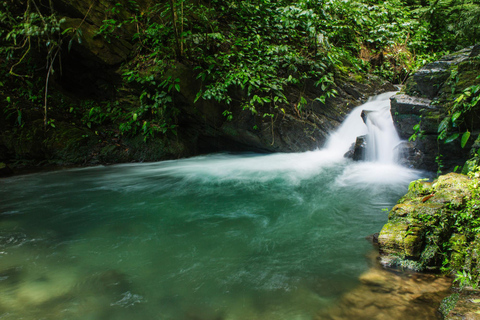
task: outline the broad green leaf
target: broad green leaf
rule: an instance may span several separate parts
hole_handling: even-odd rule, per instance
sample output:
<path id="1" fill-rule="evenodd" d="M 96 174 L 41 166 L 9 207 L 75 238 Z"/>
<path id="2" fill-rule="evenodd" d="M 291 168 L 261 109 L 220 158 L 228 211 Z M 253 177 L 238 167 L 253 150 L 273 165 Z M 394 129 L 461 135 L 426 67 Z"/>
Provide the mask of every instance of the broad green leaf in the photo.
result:
<path id="1" fill-rule="evenodd" d="M 453 114 L 451 119 L 454 124 L 458 118 L 462 115 L 462 112 L 459 111 Z"/>
<path id="2" fill-rule="evenodd" d="M 203 93 L 201 90 L 199 91 L 198 91 L 194 100 L 194 104 L 195 103 L 202 97 Z"/>
<path id="3" fill-rule="evenodd" d="M 413 129 L 414 131 L 418 131 L 420 128 L 420 124 L 415 124 L 417 125 L 414 125 Z"/>
<path id="4" fill-rule="evenodd" d="M 462 93 L 456 100 L 455 98 L 455 103 L 458 103 L 462 101 L 465 97 L 464 93 L 463 95 Z"/>
<path id="5" fill-rule="evenodd" d="M 444 118 L 440 124 L 439 124 L 437 132 L 439 133 L 445 130 L 448 126 L 449 120 L 450 122 L 450 117 L 445 117 L 447 118 Z"/>
<path id="6" fill-rule="evenodd" d="M 450 135 L 445 141 L 445 143 L 449 143 L 453 141 L 459 137 L 461 135 L 458 133 L 457 133 Z"/>
<path id="7" fill-rule="evenodd" d="M 468 131 L 467 131 L 462 135 L 461 142 L 461 147 L 464 148 L 466 144 L 467 143 L 470 136 L 470 132 Z"/>

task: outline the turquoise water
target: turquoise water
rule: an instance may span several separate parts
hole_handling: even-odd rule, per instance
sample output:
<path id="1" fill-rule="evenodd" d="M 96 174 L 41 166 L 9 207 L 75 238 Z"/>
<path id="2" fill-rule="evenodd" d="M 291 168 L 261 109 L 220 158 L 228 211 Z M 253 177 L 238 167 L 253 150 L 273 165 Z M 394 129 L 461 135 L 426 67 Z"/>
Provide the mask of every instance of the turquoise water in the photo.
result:
<path id="1" fill-rule="evenodd" d="M 234 155 L 222 154 L 168 162 L 86 168 L 26 175 L 0 180 L 0 319 L 163 319 L 168 320 L 313 319 L 319 311 L 332 306 L 340 296 L 357 285 L 359 275 L 370 267 L 366 256 L 373 248 L 364 237 L 379 231 L 388 218 L 384 208 L 390 208 L 405 192 L 410 181 L 418 177 L 418 173 L 392 164 L 356 163 L 334 156 L 325 150 L 298 154 L 255 155 Z"/>

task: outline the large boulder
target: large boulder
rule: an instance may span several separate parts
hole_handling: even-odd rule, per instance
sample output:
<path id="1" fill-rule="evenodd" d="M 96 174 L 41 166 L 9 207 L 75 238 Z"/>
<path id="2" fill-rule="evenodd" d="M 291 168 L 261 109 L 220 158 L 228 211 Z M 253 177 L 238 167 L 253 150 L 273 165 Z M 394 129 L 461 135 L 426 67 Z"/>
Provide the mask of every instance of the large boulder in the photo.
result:
<path id="1" fill-rule="evenodd" d="M 379 249 L 382 254 L 382 262 L 387 266 L 401 266 L 417 270 L 441 268 L 444 261 L 455 257 L 455 248 L 449 244 L 460 244 L 460 240 L 456 238 L 469 222 L 462 218 L 461 212 L 466 208 L 467 201 L 477 197 L 476 191 L 472 189 L 476 182 L 465 175 L 450 173 L 440 177 L 432 183 L 421 181 L 412 182 L 408 192 L 390 212 L 387 224 L 382 229 L 378 237 Z M 463 241 L 465 245 L 473 243 L 477 236 L 473 235 Z M 461 256 L 456 260 L 460 262 Z"/>
<path id="2" fill-rule="evenodd" d="M 362 135 L 357 137 L 355 143 L 353 143 L 349 150 L 344 156 L 345 158 L 349 158 L 355 161 L 360 161 L 365 160 L 366 155 L 367 139 L 366 135 Z"/>

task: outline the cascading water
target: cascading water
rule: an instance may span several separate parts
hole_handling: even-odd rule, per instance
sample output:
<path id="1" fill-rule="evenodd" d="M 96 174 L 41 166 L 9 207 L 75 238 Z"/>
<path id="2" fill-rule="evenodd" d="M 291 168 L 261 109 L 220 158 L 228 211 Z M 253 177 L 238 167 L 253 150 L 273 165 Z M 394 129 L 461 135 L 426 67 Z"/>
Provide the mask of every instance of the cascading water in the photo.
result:
<path id="1" fill-rule="evenodd" d="M 366 157 L 364 160 L 385 163 L 394 163 L 396 159 L 394 149 L 400 142 L 400 140 L 394 126 L 390 111 L 390 97 L 396 92 L 387 92 L 371 99 L 366 103 L 354 109 L 336 132 L 332 135 L 327 143 L 327 150 L 336 154 L 341 155 L 345 154 L 354 142 L 358 136 L 367 135 Z"/>
<path id="2" fill-rule="evenodd" d="M 356 138 L 368 131 L 360 116 L 362 108 L 356 108 L 330 140 L 326 148 L 318 151 L 294 154 L 240 155 L 219 154 L 167 162 L 87 168 L 4 178 L 0 187 L 0 319 L 146 319 L 185 320 L 197 319 L 254 320 L 308 320 L 335 303 L 339 297 L 358 285 L 358 276 L 370 267 L 365 255 L 373 249 L 364 237 L 378 231 L 387 219 L 382 209 L 392 206 L 405 191 L 410 181 L 419 177 L 417 172 L 389 163 L 355 162 L 342 157 Z M 388 104 L 388 95 L 364 104 L 363 109 L 373 110 L 378 103 Z"/>

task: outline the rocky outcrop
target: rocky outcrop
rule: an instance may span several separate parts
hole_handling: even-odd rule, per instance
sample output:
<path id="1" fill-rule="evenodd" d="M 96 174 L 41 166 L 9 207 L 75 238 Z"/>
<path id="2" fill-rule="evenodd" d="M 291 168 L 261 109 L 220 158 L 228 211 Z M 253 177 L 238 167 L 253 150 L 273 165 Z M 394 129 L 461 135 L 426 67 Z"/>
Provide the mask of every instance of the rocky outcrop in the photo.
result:
<path id="1" fill-rule="evenodd" d="M 390 212 L 387 224 L 382 228 L 378 238 L 380 252 L 383 254 L 382 259 L 383 264 L 387 266 L 394 266 L 398 265 L 412 269 L 421 270 L 432 268 L 440 268 L 446 255 L 452 252 L 441 244 L 455 240 L 462 228 L 462 221 L 459 216 L 459 212 L 465 209 L 467 199 L 471 199 L 473 195 L 470 186 L 471 180 L 465 175 L 451 173 L 440 177 L 432 183 L 417 181 L 411 184 L 407 193 Z"/>
<path id="2" fill-rule="evenodd" d="M 451 111 L 456 95 L 460 93 L 467 87 L 478 82 L 477 76 L 480 70 L 480 62 L 476 57 L 478 53 L 478 47 L 468 48 L 451 55 L 446 56 L 438 61 L 425 65 L 407 81 L 402 93 L 392 97 L 391 111 L 395 126 L 401 138 L 406 140 L 410 139 L 413 150 L 408 153 L 417 153 L 416 159 L 408 164 L 416 168 L 434 171 L 438 169 L 451 172 L 455 166 L 462 166 L 470 154 L 471 141 L 464 149 L 458 140 L 448 143 L 437 140 L 439 124 Z M 478 115 L 472 114 L 468 128 L 474 137 L 480 131 Z M 467 128 L 459 128 L 460 131 Z"/>
<path id="3" fill-rule="evenodd" d="M 398 267 L 416 270 L 429 270 L 442 271 L 455 276 L 453 293 L 443 300 L 439 310 L 444 319 L 452 320 L 467 319 L 478 319 L 478 313 L 480 309 L 480 292 L 477 287 L 480 280 L 480 233 L 478 228 L 479 174 L 472 174 L 468 177 L 460 174 L 450 173 L 440 177 L 432 183 L 421 181 L 412 182 L 408 192 L 390 212 L 388 222 L 382 229 L 378 238 L 379 247 L 381 254 L 381 263 L 388 267 Z"/>

